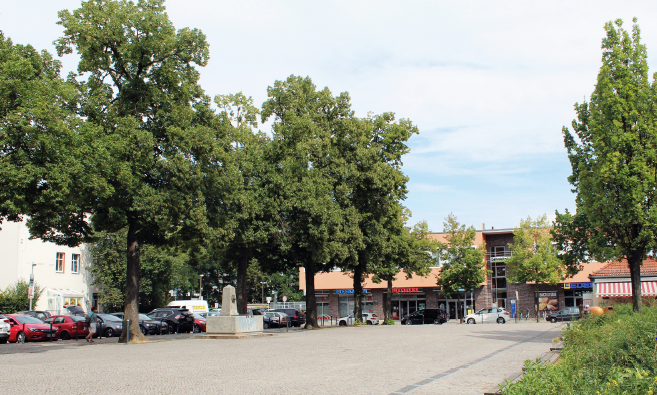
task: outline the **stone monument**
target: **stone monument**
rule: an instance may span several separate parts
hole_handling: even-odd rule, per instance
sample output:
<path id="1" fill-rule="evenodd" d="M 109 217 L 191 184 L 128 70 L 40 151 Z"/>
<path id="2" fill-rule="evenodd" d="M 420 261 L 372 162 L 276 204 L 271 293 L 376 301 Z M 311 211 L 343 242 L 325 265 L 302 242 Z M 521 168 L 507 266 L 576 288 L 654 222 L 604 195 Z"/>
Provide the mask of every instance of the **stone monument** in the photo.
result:
<path id="1" fill-rule="evenodd" d="M 229 285 L 223 288 L 222 301 L 222 310 L 220 316 L 208 316 L 206 322 L 206 335 L 194 335 L 193 338 L 239 338 L 250 337 L 258 335 L 263 335 L 263 315 L 250 316 L 239 315 L 237 308 L 235 288 Z"/>

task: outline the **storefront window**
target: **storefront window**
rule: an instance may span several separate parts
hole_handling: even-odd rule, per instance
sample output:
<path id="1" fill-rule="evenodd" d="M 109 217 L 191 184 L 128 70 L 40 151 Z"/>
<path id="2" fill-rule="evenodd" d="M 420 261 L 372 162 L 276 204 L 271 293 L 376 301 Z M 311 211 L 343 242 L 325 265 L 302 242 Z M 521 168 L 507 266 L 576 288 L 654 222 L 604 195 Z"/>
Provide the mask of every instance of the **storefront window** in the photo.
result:
<path id="1" fill-rule="evenodd" d="M 583 291 L 581 290 L 566 290 L 564 291 L 565 301 L 565 307 L 573 307 L 582 306 L 583 304 Z"/>
<path id="2" fill-rule="evenodd" d="M 392 299 L 392 319 L 399 319 L 420 309 L 424 309 L 426 305 L 426 298 L 425 294 L 393 294 Z"/>

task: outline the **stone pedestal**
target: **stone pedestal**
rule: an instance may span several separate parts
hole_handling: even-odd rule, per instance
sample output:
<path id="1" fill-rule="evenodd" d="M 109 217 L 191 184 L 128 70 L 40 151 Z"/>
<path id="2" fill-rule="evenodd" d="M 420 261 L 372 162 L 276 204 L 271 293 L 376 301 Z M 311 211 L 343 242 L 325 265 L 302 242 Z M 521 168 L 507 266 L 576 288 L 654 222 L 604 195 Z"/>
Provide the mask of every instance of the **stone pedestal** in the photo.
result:
<path id="1" fill-rule="evenodd" d="M 246 333 L 263 332 L 263 316 L 208 316 L 206 322 L 206 334 L 227 334 Z"/>

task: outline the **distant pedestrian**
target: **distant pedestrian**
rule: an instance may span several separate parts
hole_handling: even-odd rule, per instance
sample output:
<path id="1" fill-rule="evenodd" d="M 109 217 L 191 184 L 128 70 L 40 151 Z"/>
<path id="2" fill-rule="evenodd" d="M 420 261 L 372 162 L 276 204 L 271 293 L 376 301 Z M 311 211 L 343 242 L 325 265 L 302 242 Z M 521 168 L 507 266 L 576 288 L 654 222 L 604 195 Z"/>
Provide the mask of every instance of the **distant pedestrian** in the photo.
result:
<path id="1" fill-rule="evenodd" d="M 88 327 L 89 334 L 86 337 L 87 342 L 94 342 L 93 337 L 97 330 L 98 316 L 96 312 L 96 307 L 92 306 L 90 311 L 85 318 L 85 322 Z"/>

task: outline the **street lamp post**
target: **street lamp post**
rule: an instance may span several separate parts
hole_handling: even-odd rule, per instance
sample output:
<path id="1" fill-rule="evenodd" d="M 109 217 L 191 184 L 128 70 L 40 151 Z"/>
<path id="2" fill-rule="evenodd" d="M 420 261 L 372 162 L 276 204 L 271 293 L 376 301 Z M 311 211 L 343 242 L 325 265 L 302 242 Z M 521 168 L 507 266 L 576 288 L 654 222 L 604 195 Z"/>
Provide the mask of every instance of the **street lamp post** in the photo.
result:
<path id="1" fill-rule="evenodd" d="M 205 274 L 200 274 L 200 289 L 199 296 L 200 300 L 203 300 L 202 293 L 202 279 L 204 275 Z"/>
<path id="2" fill-rule="evenodd" d="M 268 282 L 259 282 L 261 283 L 262 293 L 262 301 L 263 305 L 265 303 L 264 300 L 264 284 Z"/>
<path id="3" fill-rule="evenodd" d="M 32 288 L 32 292 L 33 294 L 34 279 L 34 275 L 33 270 L 36 265 L 36 263 L 32 263 L 31 267 L 30 282 L 30 287 Z M 29 310 L 31 311 L 32 309 L 33 296 L 29 298 Z"/>

